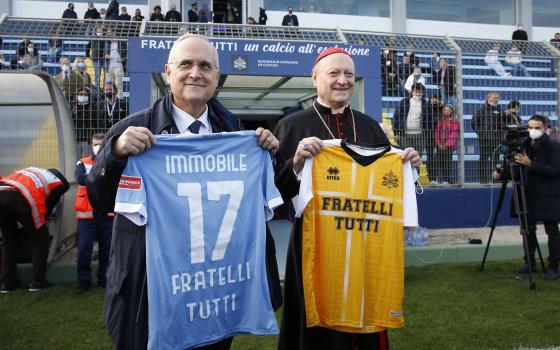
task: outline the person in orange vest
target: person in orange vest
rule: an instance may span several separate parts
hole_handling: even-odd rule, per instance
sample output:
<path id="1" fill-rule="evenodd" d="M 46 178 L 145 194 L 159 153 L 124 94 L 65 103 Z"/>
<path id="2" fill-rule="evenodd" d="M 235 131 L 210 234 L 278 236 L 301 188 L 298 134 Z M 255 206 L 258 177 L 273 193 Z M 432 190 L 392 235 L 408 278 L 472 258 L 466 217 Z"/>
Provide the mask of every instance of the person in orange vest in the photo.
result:
<path id="1" fill-rule="evenodd" d="M 33 167 L 28 167 L 17 171 L 5 177 L 0 177 L 0 229 L 3 235 L 2 250 L 2 261 L 0 277 L 0 294 L 8 293 L 19 285 L 16 276 L 17 252 L 21 225 L 24 233 L 30 237 L 32 244 L 32 279 L 28 289 L 31 293 L 53 286 L 46 278 L 47 263 L 50 241 L 50 237 L 45 218 L 50 215 L 62 196 L 69 189 L 69 184 L 65 177 L 56 169 L 44 169 Z"/>
<path id="2" fill-rule="evenodd" d="M 81 294 L 91 290 L 91 265 L 93 245 L 95 240 L 98 240 L 99 250 L 99 264 L 97 272 L 97 284 L 104 288 L 106 284 L 106 274 L 112 233 L 113 213 L 103 213 L 95 211 L 90 203 L 87 192 L 86 183 L 86 178 L 94 162 L 96 156 L 105 135 L 98 132 L 91 137 L 91 146 L 93 154 L 85 157 L 79 160 L 76 167 L 75 175 L 78 186 L 75 204 L 76 216 L 78 220 L 77 239 L 78 254 L 77 261 L 77 282 L 76 293 Z"/>

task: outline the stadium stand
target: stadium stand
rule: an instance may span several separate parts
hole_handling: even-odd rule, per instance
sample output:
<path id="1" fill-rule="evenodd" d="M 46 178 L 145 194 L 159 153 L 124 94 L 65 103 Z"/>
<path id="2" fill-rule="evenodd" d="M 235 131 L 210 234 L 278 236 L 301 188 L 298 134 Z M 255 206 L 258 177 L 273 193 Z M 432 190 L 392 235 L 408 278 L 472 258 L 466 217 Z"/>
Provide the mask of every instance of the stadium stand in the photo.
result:
<path id="1" fill-rule="evenodd" d="M 453 152 L 451 177 L 439 183 L 460 185 L 480 183 L 479 170 L 480 151 L 476 133 L 470 123 L 478 107 L 484 104 L 486 95 L 493 90 L 500 94 L 500 104 L 504 112 L 509 101 L 516 100 L 520 102 L 520 116 L 523 121 L 536 112 L 547 116 L 556 124 L 558 117 L 558 59 L 560 52 L 548 42 L 518 42 L 385 33 L 334 29 L 294 28 L 268 26 L 201 23 L 102 21 L 89 20 L 31 19 L 5 16 L 0 24 L 0 35 L 3 39 L 0 51 L 3 55 L 3 69 L 17 69 L 18 51 L 22 36 L 28 36 L 43 57 L 48 56 L 48 41 L 56 31 L 62 41 L 62 56 L 67 56 L 72 63 L 76 57 L 85 57 L 85 70 L 91 78 L 89 99 L 98 109 L 106 108 L 102 92 L 105 81 L 116 78 L 108 76 L 110 60 L 104 55 L 111 51 L 110 41 L 122 44 L 117 45 L 124 73 L 123 84 L 117 93 L 126 106 L 128 101 L 127 51 L 121 49 L 128 37 L 139 36 L 162 37 L 172 38 L 187 32 L 199 33 L 213 38 L 318 42 L 342 46 L 375 45 L 382 49 L 382 116 L 375 116 L 394 129 L 395 113 L 409 93 L 404 87 L 404 82 L 411 76 L 414 65 L 420 67 L 424 86 L 422 98 L 427 107 L 421 128 L 422 143 L 418 146 L 426 166 L 422 168 L 423 183 L 436 185 L 434 167 L 437 163 L 438 149 L 435 143 L 435 128 L 445 103 L 452 104 L 461 128 L 458 147 Z M 514 46 L 521 51 L 522 61 L 530 77 L 511 75 L 512 67 L 505 62 L 505 57 Z M 485 60 L 488 51 L 498 47 L 497 60 L 503 65 L 507 76 L 498 76 Z M 61 72 L 60 63 L 44 61 L 42 69 L 54 77 Z M 412 129 L 400 123 L 402 130 L 390 130 L 396 135 L 402 134 L 405 141 Z M 75 110 L 76 101 L 68 100 L 69 110 Z"/>

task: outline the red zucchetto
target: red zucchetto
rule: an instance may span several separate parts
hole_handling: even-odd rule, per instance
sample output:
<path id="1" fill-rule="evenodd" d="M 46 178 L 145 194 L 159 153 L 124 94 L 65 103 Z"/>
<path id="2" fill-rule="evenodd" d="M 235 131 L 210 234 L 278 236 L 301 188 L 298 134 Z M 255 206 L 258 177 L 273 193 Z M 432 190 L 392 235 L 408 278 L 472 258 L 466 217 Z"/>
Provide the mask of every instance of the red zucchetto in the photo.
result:
<path id="1" fill-rule="evenodd" d="M 334 47 L 332 47 L 322 52 L 316 57 L 314 65 L 315 64 L 317 64 L 321 59 L 325 58 L 325 57 L 335 53 L 340 53 L 348 55 L 350 57 L 351 57 L 349 53 L 345 50 L 340 48 Z"/>

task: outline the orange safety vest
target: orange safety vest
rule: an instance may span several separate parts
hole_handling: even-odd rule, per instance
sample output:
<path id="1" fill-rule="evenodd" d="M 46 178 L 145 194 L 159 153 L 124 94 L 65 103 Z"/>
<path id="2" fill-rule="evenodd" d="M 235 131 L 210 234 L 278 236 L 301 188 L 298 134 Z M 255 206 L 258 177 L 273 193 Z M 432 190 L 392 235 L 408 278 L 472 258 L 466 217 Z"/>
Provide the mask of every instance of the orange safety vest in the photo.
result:
<path id="1" fill-rule="evenodd" d="M 78 219 L 93 219 L 93 208 L 89 200 L 86 186 L 78 185 L 75 203 L 76 217 Z M 93 166 L 94 160 L 90 157 L 84 157 L 77 163 L 79 164 L 80 162 L 84 164 L 86 170 L 86 174 L 88 174 Z M 111 217 L 115 215 L 112 213 L 106 214 Z"/>
<path id="2" fill-rule="evenodd" d="M 45 224 L 46 206 L 46 200 L 53 189 L 64 184 L 63 182 L 53 174 L 44 169 L 33 167 L 23 169 L 19 170 L 7 176 L 0 179 L 4 183 L 16 188 L 29 204 L 36 230 Z"/>

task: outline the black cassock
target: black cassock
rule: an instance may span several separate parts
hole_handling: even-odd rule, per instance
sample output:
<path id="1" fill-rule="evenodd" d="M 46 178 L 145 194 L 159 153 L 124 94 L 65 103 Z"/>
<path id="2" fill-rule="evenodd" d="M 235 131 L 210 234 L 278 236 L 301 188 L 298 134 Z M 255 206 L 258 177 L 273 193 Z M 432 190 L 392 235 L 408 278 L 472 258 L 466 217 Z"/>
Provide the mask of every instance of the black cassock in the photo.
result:
<path id="1" fill-rule="evenodd" d="M 298 218 L 293 226 L 288 249 L 285 277 L 285 290 L 284 307 L 278 349 L 283 350 L 308 350 L 312 349 L 329 350 L 388 349 L 386 332 L 367 334 L 357 334 L 345 333 L 321 327 L 308 328 L 306 322 L 302 276 L 301 251 L 302 233 L 301 228 L 302 220 Z M 299 183 L 293 171 L 293 156 L 300 140 L 304 138 L 314 136 L 324 140 L 333 138 L 331 134 L 336 138 L 346 139 L 354 144 L 354 130 L 351 112 L 348 106 L 342 114 L 332 114 L 330 108 L 323 106 L 315 100 L 314 105 L 317 111 L 312 107 L 293 114 L 279 121 L 275 129 L 274 134 L 280 142 L 278 158 L 282 161 L 277 170 L 276 184 L 286 203 L 299 193 Z M 356 135 L 356 143 L 365 145 L 388 144 L 388 140 L 376 120 L 358 111 L 353 111 Z M 328 126 L 331 132 L 327 128 L 318 115 L 317 110 Z"/>

